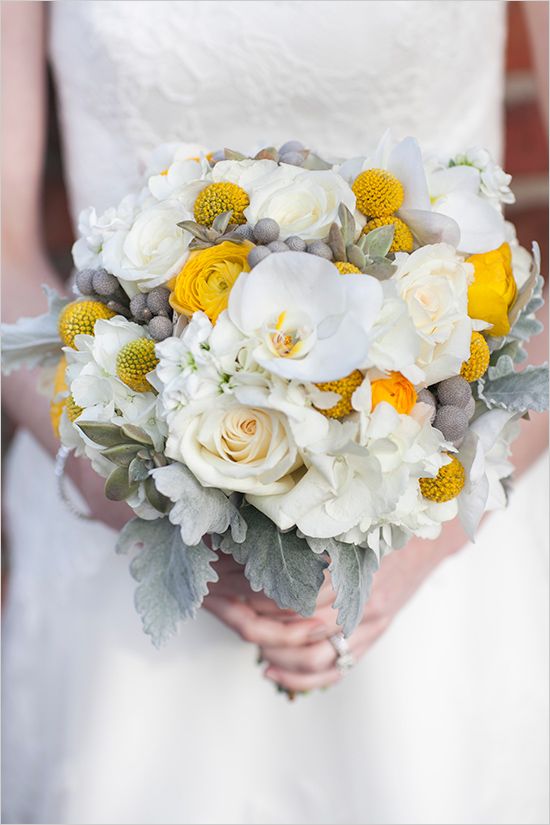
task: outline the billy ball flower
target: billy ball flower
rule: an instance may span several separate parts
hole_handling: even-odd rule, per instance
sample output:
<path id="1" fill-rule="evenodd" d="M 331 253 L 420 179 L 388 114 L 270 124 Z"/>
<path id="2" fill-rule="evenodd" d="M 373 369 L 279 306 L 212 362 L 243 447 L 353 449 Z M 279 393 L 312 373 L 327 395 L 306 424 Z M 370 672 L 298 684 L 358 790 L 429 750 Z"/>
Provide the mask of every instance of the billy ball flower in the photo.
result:
<path id="1" fill-rule="evenodd" d="M 417 395 L 412 383 L 399 372 L 391 372 L 389 377 L 375 380 L 371 383 L 372 405 L 372 410 L 380 403 L 384 401 L 390 404 L 399 414 L 409 414 L 415 406 L 417 399 Z"/>
<path id="2" fill-rule="evenodd" d="M 401 207 L 404 199 L 404 189 L 400 181 L 388 171 L 380 169 L 368 169 L 360 174 L 355 180 L 351 189 L 355 193 L 358 210 L 367 216 L 375 218 L 390 216 Z"/>
<path id="3" fill-rule="evenodd" d="M 367 234 L 377 228 L 386 225 L 394 225 L 394 237 L 389 252 L 411 252 L 414 244 L 414 238 L 409 228 L 402 220 L 394 215 L 376 218 L 368 221 L 363 229 L 363 234 Z"/>
<path id="4" fill-rule="evenodd" d="M 426 499 L 440 503 L 446 502 L 451 500 L 459 495 L 463 488 L 465 483 L 465 471 L 463 465 L 455 456 L 451 456 L 451 461 L 440 468 L 435 478 L 420 478 L 419 482 L 421 493 Z"/>
<path id="5" fill-rule="evenodd" d="M 470 356 L 462 365 L 460 374 L 467 382 L 474 382 L 483 376 L 488 368 L 490 359 L 490 351 L 487 342 L 481 333 L 473 331 L 470 347 Z"/>
<path id="6" fill-rule="evenodd" d="M 246 192 L 236 184 L 229 182 L 219 182 L 208 185 L 197 197 L 194 207 L 194 216 L 197 223 L 210 227 L 215 218 L 222 213 L 232 210 L 231 222 L 235 224 L 243 224 L 247 222 L 243 212 L 249 204 L 249 198 Z"/>
<path id="7" fill-rule="evenodd" d="M 352 396 L 355 391 L 361 384 L 363 380 L 363 375 L 359 370 L 355 370 L 344 378 L 334 381 L 318 383 L 315 386 L 322 391 L 338 393 L 341 397 L 340 401 L 335 405 L 328 409 L 315 408 L 321 413 L 328 418 L 340 419 L 351 413 L 353 409 L 351 401 Z"/>
<path id="8" fill-rule="evenodd" d="M 360 269 L 352 263 L 344 261 L 336 261 L 334 264 L 340 273 L 341 274 L 355 274 L 362 273 Z"/>
<path id="9" fill-rule="evenodd" d="M 227 308 L 230 291 L 241 272 L 250 272 L 250 266 L 246 258 L 253 246 L 247 242 L 237 243 L 226 241 L 209 248 L 192 253 L 181 271 L 171 283 L 172 293 L 170 297 L 170 305 L 181 314 L 192 316 L 195 311 L 203 311 L 214 324 L 220 313 Z"/>
<path id="10" fill-rule="evenodd" d="M 117 375 L 123 383 L 136 392 L 147 392 L 153 389 L 146 377 L 157 365 L 159 360 L 155 353 L 155 341 L 142 337 L 128 342 L 118 353 L 116 364 Z"/>
<path id="11" fill-rule="evenodd" d="M 95 322 L 99 319 L 109 319 L 115 316 L 116 313 L 100 302 L 90 301 L 76 301 L 67 305 L 61 312 L 58 323 L 58 327 L 60 336 L 64 345 L 74 348 L 74 340 L 77 335 L 82 334 L 94 335 Z"/>

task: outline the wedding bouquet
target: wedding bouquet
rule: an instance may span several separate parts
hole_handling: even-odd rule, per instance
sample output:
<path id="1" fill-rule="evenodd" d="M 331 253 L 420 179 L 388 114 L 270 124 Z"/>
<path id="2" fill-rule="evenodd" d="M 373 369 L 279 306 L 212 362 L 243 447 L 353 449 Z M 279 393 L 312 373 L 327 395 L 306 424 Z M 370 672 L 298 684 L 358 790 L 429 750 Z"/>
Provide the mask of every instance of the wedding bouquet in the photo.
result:
<path id="1" fill-rule="evenodd" d="M 127 501 L 137 516 L 120 532 L 118 551 L 136 550 L 130 569 L 137 582 L 136 605 L 146 631 L 158 646 L 174 632 L 179 620 L 193 616 L 217 576 L 213 566 L 219 552 L 233 555 L 255 591 L 263 591 L 281 606 L 311 616 L 328 565 L 340 624 L 348 636 L 359 621 L 381 556 L 413 537 L 436 538 L 445 522 L 458 517 L 471 538 L 484 512 L 506 504 L 510 473 L 509 450 L 521 417 L 547 406 L 547 367 L 519 366 L 526 356 L 522 345 L 542 329 L 534 314 L 542 304 L 538 247 L 530 254 L 518 244 L 513 226 L 503 219 L 502 204 L 513 202 L 509 178 L 481 148 L 452 157 L 423 156 L 414 138 L 396 141 L 387 133 L 370 156 L 328 163 L 295 141 L 248 157 L 233 151 L 211 153 L 168 144 L 154 152 L 139 189 L 99 216 L 92 207 L 82 214 L 73 253 L 77 271 L 74 297 L 65 299 L 48 289 L 49 313 L 3 328 L 4 369 L 40 365 L 52 371 L 52 422 L 61 442 L 60 463 L 69 451 L 86 456 L 105 481 L 106 498 Z"/>

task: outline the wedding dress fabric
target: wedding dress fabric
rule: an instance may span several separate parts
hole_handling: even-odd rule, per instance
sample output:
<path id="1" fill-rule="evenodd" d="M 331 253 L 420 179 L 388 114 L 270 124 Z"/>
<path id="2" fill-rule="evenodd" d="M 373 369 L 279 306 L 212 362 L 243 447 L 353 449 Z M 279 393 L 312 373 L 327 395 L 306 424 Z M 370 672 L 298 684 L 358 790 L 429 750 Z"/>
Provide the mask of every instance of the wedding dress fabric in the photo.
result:
<path id="1" fill-rule="evenodd" d="M 337 688 L 289 702 L 261 677 L 253 650 L 205 611 L 159 652 L 143 633 L 132 603 L 134 586 L 125 559 L 114 554 L 115 534 L 103 525 L 76 520 L 56 497 L 52 462 L 27 434 L 19 434 L 7 460 L 5 504 L 11 559 L 4 623 L 3 822 L 68 823 L 543 823 L 547 818 L 546 665 L 545 607 L 547 595 L 545 458 L 520 481 L 509 510 L 489 520 L 476 543 L 440 566 L 377 645 Z M 496 2 L 96 2 L 51 4 L 50 48 L 60 106 L 66 173 L 74 216 L 91 203 L 101 211 L 134 187 L 148 151 L 163 140 L 197 141 L 209 147 L 249 148 L 297 138 L 327 154 L 350 155 L 368 150 L 390 124 L 398 135 L 415 134 L 426 146 L 454 150 L 481 143 L 500 155 L 504 6 Z"/>

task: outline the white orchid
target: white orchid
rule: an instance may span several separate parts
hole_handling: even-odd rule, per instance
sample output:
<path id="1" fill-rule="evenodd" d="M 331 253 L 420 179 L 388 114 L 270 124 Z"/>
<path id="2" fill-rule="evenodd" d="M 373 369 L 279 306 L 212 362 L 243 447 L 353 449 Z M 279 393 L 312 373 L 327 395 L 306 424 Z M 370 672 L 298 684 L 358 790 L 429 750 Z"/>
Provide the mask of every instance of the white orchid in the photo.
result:
<path id="1" fill-rule="evenodd" d="M 370 331 L 382 304 L 382 291 L 379 281 L 364 275 L 342 277 L 334 266 L 322 258 L 304 253 L 289 253 L 268 256 L 249 273 L 241 273 L 231 292 L 228 309 L 229 318 L 241 332 L 257 341 L 253 356 L 261 367 L 277 375 L 290 379 L 317 382 L 335 380 L 346 376 L 366 361 Z"/>
<path id="2" fill-rule="evenodd" d="M 420 244 L 443 242 L 458 246 L 460 231 L 456 221 L 434 209 L 430 199 L 424 163 L 418 142 L 412 136 L 396 142 L 389 129 L 383 136 L 373 154 L 366 157 L 358 157 L 344 162 L 339 168 L 339 172 L 351 185 L 361 172 L 371 169 L 382 169 L 388 171 L 401 182 L 404 192 L 403 204 L 396 213 L 410 229 Z"/>

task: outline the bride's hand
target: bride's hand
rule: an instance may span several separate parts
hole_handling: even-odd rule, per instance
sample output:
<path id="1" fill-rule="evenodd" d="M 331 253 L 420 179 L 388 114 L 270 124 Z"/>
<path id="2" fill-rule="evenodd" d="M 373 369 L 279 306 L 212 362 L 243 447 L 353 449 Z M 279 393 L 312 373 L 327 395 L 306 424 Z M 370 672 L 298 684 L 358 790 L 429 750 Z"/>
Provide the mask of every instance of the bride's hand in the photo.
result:
<path id="1" fill-rule="evenodd" d="M 282 650 L 293 648 L 300 650 L 305 646 L 326 638 L 329 631 L 323 620 L 316 615 L 306 619 L 289 610 L 282 610 L 270 599 L 261 593 L 253 593 L 243 573 L 243 567 L 235 562 L 231 557 L 222 556 L 215 565 L 220 581 L 210 586 L 208 595 L 203 602 L 205 608 L 238 634 L 242 639 L 257 646 Z M 327 578 L 319 594 L 317 611 L 326 610 L 334 598 L 334 594 Z"/>
<path id="2" fill-rule="evenodd" d="M 351 653 L 356 663 L 372 646 L 387 628 L 399 611 L 443 558 L 461 549 L 466 539 L 459 525 L 450 522 L 444 529 L 439 539 L 432 541 L 414 539 L 404 548 L 385 557 L 374 579 L 372 593 L 366 606 L 361 623 L 347 641 Z M 337 653 L 327 638 L 340 632 L 340 628 L 336 622 L 336 612 L 331 606 L 335 596 L 332 592 L 327 606 L 319 606 L 313 618 L 324 625 L 326 633 L 325 640 L 290 648 L 273 645 L 261 645 L 262 658 L 267 664 L 264 676 L 290 691 L 300 692 L 323 687 L 336 683 L 342 678 L 342 673 L 336 666 Z"/>

